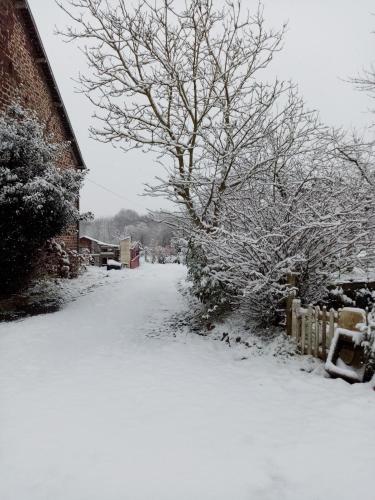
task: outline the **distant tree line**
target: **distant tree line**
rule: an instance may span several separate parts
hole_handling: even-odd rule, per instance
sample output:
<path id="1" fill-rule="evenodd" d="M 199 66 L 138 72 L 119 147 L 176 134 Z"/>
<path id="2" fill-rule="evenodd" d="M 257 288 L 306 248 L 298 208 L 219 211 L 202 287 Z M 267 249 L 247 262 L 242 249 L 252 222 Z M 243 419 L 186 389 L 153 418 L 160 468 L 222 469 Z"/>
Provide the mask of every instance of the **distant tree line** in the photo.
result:
<path id="1" fill-rule="evenodd" d="M 120 239 L 126 236 L 131 236 L 133 241 L 138 241 L 144 247 L 151 247 L 156 246 L 165 248 L 170 246 L 174 233 L 173 227 L 163 222 L 160 222 L 161 217 L 157 214 L 145 215 L 130 209 L 122 209 L 115 215 L 111 217 L 100 217 L 96 218 L 92 221 L 87 221 L 81 222 L 80 230 L 81 234 L 92 237 L 96 239 L 110 243 L 118 243 Z"/>

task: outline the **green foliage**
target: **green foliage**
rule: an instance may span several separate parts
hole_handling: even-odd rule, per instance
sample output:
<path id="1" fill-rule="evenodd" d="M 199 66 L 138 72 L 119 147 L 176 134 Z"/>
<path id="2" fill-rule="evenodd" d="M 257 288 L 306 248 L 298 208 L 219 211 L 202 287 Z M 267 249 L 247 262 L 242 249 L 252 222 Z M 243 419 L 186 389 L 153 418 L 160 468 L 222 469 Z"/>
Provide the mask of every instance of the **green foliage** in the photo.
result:
<path id="1" fill-rule="evenodd" d="M 0 233 L 2 238 L 0 250 L 0 271 L 1 295 L 7 295 L 20 290 L 26 285 L 35 271 L 36 255 L 48 239 L 60 234 L 68 226 L 76 222 L 79 216 L 76 202 L 82 178 L 82 174 L 72 169 L 61 169 L 57 167 L 60 156 L 66 146 L 52 142 L 52 137 L 47 136 L 45 129 L 33 113 L 14 104 L 7 112 L 0 117 Z"/>
<path id="2" fill-rule="evenodd" d="M 362 343 L 362 346 L 364 350 L 365 360 L 365 381 L 370 380 L 373 376 L 375 372 L 375 324 L 373 321 L 373 313 L 369 317 L 369 325 L 366 332 L 365 337 Z"/>
<path id="3" fill-rule="evenodd" d="M 232 305 L 232 300 L 235 295 L 235 291 L 231 289 L 232 288 L 218 277 L 226 274 L 222 264 L 216 263 L 210 260 L 210 254 L 204 250 L 203 246 L 190 239 L 186 256 L 186 262 L 188 269 L 188 275 L 189 279 L 192 283 L 192 293 L 198 298 L 205 308 L 205 315 L 208 317 L 217 316 L 231 309 Z"/>

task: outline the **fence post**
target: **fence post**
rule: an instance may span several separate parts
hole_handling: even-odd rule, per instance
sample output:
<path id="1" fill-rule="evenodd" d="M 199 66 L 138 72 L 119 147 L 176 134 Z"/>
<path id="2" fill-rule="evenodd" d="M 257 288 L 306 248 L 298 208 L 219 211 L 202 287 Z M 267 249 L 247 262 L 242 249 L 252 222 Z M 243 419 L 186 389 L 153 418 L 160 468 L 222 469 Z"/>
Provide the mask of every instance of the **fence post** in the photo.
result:
<path id="1" fill-rule="evenodd" d="M 302 302 L 298 299 L 293 299 L 292 302 L 292 306 L 291 327 L 291 334 L 297 341 L 298 339 L 298 322 L 297 313 L 300 308 Z"/>
<path id="2" fill-rule="evenodd" d="M 312 353 L 312 331 L 313 311 L 313 307 L 311 304 L 308 306 L 307 325 L 307 336 L 308 350 L 308 354 L 311 355 Z"/>
<path id="3" fill-rule="evenodd" d="M 329 343 L 331 344 L 334 334 L 334 312 L 333 308 L 331 308 L 329 314 Z"/>
<path id="4" fill-rule="evenodd" d="M 306 329 L 305 314 L 303 313 L 301 317 L 301 354 L 304 355 L 305 353 L 305 339 Z"/>
<path id="5" fill-rule="evenodd" d="M 293 328 L 292 322 L 293 312 L 292 314 L 293 301 L 295 298 L 296 276 L 295 274 L 289 273 L 287 276 L 287 288 L 290 289 L 288 295 L 286 302 L 286 320 L 287 334 L 292 336 Z"/>
<path id="6" fill-rule="evenodd" d="M 342 310 L 342 308 L 339 308 L 337 312 L 337 324 L 340 325 L 340 318 Z"/>
<path id="7" fill-rule="evenodd" d="M 315 357 L 319 358 L 319 337 L 320 329 L 319 314 L 320 310 L 319 306 L 316 306 L 315 309 L 315 336 L 314 341 L 315 344 L 314 349 Z"/>
<path id="8" fill-rule="evenodd" d="M 326 306 L 323 306 L 322 311 L 322 359 L 325 360 L 326 358 L 326 354 L 327 334 L 327 310 Z"/>

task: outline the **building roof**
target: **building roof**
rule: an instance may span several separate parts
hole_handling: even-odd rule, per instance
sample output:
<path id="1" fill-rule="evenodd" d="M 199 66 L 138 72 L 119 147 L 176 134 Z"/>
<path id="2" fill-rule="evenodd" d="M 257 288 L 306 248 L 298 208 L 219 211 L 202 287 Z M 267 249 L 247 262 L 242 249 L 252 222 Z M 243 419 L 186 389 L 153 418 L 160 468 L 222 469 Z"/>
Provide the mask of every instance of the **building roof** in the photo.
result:
<path id="1" fill-rule="evenodd" d="M 105 246 L 110 247 L 119 248 L 119 245 L 105 242 L 103 242 L 92 237 L 84 235 L 83 235 L 78 239 L 87 239 L 96 243 L 101 246 Z"/>
<path id="2" fill-rule="evenodd" d="M 72 150 L 77 162 L 77 168 L 84 169 L 86 168 L 78 142 L 71 123 L 56 81 L 46 53 L 34 18 L 31 9 L 27 0 L 17 0 L 16 4 L 17 8 L 21 10 L 27 30 L 34 45 L 39 63 L 43 69 L 44 73 L 57 109 L 61 117 L 67 137 L 71 144 Z"/>

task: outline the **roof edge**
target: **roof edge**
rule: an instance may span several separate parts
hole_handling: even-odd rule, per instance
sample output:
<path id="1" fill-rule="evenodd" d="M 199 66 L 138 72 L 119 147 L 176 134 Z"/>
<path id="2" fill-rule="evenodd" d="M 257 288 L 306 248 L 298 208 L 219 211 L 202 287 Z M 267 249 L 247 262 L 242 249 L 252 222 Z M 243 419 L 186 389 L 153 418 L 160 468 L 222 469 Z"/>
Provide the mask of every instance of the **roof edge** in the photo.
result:
<path id="1" fill-rule="evenodd" d="M 120 244 L 116 244 L 105 242 L 102 241 L 87 235 L 81 235 L 80 234 L 79 239 L 84 238 L 94 242 L 100 245 L 105 246 L 114 247 L 118 248 Z"/>

